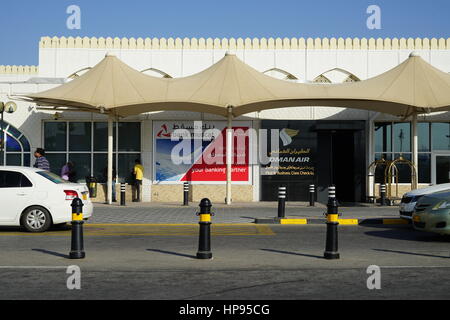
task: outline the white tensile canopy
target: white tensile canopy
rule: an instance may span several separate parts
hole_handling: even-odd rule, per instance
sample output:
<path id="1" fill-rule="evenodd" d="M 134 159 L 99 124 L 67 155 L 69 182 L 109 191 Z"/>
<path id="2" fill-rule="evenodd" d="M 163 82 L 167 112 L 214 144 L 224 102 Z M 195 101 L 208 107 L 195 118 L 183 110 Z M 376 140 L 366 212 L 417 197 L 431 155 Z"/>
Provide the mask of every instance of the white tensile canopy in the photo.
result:
<path id="1" fill-rule="evenodd" d="M 261 73 L 238 59 L 235 55 L 227 54 L 220 61 L 203 71 L 188 77 L 171 79 L 154 77 L 143 74 L 125 64 L 113 55 L 108 55 L 98 64 L 86 73 L 72 81 L 41 93 L 22 95 L 15 98 L 33 102 L 40 106 L 46 106 L 53 110 L 72 110 L 104 113 L 110 115 L 108 123 L 108 202 L 112 197 L 112 152 L 113 146 L 112 123 L 114 118 L 123 117 L 154 111 L 177 110 L 211 113 L 227 117 L 227 203 L 231 203 L 232 118 L 237 116 L 266 109 L 301 106 L 332 106 L 370 110 L 405 117 L 413 116 L 413 163 L 417 165 L 417 114 L 450 110 L 450 75 L 435 68 L 413 53 L 406 61 L 393 69 L 376 77 L 355 83 L 335 84 L 305 84 L 276 79 Z"/>

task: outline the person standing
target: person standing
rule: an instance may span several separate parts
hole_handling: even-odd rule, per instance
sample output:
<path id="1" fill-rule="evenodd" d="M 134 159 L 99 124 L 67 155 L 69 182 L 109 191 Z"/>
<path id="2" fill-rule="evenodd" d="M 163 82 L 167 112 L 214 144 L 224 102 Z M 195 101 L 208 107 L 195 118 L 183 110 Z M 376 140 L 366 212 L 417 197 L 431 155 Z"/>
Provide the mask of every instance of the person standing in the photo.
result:
<path id="1" fill-rule="evenodd" d="M 144 169 L 139 159 L 135 159 L 135 165 L 133 170 L 134 176 L 135 177 L 134 182 L 136 193 L 136 198 L 132 201 L 135 202 L 141 202 L 141 190 L 143 177 L 144 173 Z"/>
<path id="2" fill-rule="evenodd" d="M 37 148 L 34 154 L 36 161 L 34 165 L 35 168 L 38 168 L 43 170 L 50 171 L 50 165 L 48 160 L 46 159 L 45 154 L 45 150 L 41 148 Z"/>
<path id="3" fill-rule="evenodd" d="M 68 181 L 69 181 L 69 174 L 71 170 L 70 171 L 70 167 L 69 163 L 67 163 L 62 167 L 61 172 L 61 176 L 63 180 Z"/>
<path id="4" fill-rule="evenodd" d="M 76 181 L 75 179 L 76 173 L 74 169 L 74 164 L 70 161 L 64 165 L 61 170 L 61 177 L 66 181 L 75 183 Z"/>

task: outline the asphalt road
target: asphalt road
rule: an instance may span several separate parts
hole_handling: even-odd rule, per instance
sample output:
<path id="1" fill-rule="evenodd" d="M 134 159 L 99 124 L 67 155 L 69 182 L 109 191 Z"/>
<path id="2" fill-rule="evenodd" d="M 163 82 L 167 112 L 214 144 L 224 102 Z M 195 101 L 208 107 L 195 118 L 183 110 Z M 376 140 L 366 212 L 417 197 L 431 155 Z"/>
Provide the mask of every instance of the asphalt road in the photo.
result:
<path id="1" fill-rule="evenodd" d="M 198 228 L 194 225 L 90 225 L 85 228 L 85 249 L 87 257 L 83 260 L 72 260 L 66 259 L 70 249 L 70 232 L 65 230 L 38 235 L 20 233 L 15 229 L 0 229 L 0 299 L 93 299 L 248 300 L 353 299 L 450 299 L 450 240 L 436 235 L 413 231 L 407 226 L 340 226 L 339 231 L 340 260 L 328 261 L 322 258 L 325 245 L 325 225 L 296 226 L 262 225 L 217 225 L 213 226 L 212 247 L 214 258 L 210 260 L 197 260 Z M 367 269 L 371 264 L 381 267 L 381 290 L 371 290 L 367 289 Z M 68 290 L 66 285 L 68 277 L 67 266 L 78 265 L 81 271 L 81 290 Z"/>

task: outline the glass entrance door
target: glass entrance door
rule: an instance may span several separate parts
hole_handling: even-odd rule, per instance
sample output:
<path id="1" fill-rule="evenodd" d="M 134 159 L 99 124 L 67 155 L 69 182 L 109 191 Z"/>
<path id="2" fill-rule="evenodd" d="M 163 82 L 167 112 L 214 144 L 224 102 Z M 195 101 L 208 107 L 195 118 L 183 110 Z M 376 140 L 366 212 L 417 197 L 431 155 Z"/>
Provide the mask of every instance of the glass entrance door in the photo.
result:
<path id="1" fill-rule="evenodd" d="M 443 154 L 433 154 L 432 168 L 433 184 L 437 184 L 450 183 L 450 153 L 447 153 Z"/>

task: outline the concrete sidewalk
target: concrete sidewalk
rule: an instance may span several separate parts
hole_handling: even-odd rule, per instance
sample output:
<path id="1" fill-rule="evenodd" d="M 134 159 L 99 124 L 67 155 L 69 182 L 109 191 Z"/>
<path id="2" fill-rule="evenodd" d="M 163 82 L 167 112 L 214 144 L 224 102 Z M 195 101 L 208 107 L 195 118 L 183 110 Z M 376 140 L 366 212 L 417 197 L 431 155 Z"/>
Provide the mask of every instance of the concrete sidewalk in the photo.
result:
<path id="1" fill-rule="evenodd" d="M 147 203 L 130 203 L 123 207 L 116 203 L 112 205 L 95 204 L 94 216 L 89 221 L 89 223 L 127 223 L 172 224 L 190 224 L 199 222 L 196 214 L 199 210 L 198 204 L 191 204 L 186 207 L 172 203 L 163 204 Z M 266 223 L 277 216 L 277 202 L 260 202 L 258 203 L 236 203 L 229 206 L 222 204 L 213 204 L 212 211 L 215 213 L 212 219 L 213 223 L 253 223 L 261 220 Z M 362 206 L 344 207 L 340 207 L 341 218 L 346 219 L 359 219 L 357 221 L 371 219 L 395 219 L 399 218 L 398 207 L 382 207 L 370 205 L 360 205 Z M 319 204 L 315 207 L 310 207 L 305 203 L 287 203 L 286 208 L 286 217 L 294 219 L 302 218 L 307 219 L 313 223 L 323 223 L 325 219 L 326 206 Z"/>

